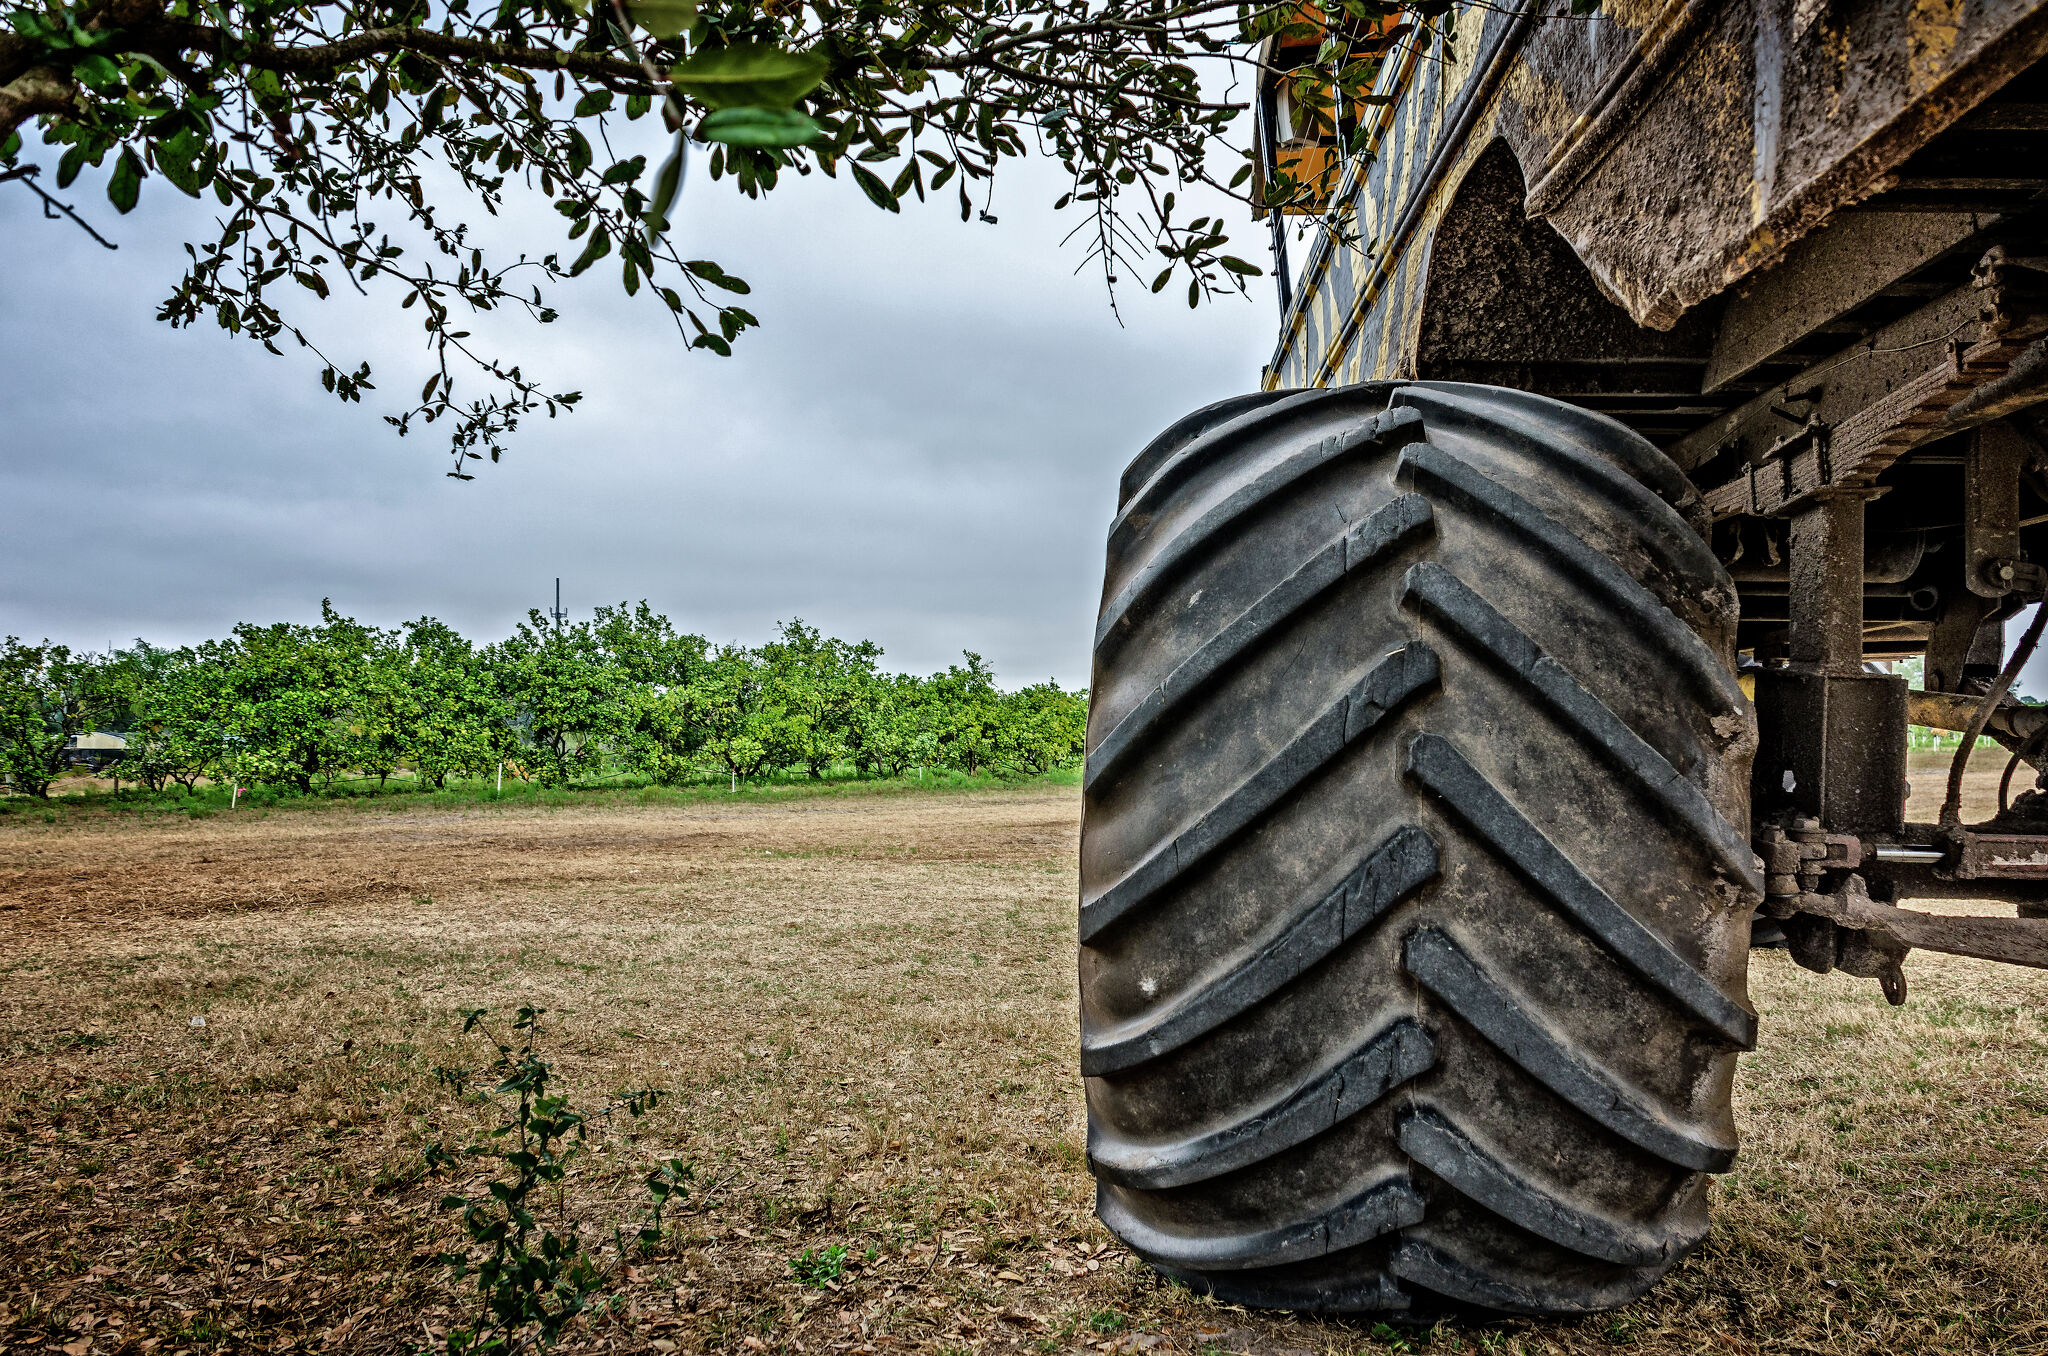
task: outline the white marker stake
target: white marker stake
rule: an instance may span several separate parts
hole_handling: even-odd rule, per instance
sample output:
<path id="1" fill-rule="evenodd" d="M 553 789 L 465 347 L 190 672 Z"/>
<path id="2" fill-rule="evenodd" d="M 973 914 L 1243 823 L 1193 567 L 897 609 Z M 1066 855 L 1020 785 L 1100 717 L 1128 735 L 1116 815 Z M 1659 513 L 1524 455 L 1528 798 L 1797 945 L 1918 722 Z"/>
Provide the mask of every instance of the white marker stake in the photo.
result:
<path id="1" fill-rule="evenodd" d="M 503 760 L 500 760 L 497 768 L 496 789 L 497 794 L 502 794 Z"/>

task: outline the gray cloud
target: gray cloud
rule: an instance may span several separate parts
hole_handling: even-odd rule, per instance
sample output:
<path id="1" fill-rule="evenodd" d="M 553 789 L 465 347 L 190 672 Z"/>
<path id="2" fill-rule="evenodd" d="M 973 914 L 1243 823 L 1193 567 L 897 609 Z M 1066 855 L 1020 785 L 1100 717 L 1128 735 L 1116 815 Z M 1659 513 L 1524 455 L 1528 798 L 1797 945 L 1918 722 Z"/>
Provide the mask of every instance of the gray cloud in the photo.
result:
<path id="1" fill-rule="evenodd" d="M 153 182 L 135 216 L 116 219 L 86 180 L 72 194 L 123 247 L 109 255 L 68 225 L 42 222 L 27 193 L 0 191 L 0 223 L 16 252 L 0 283 L 0 402 L 0 630 L 97 647 L 136 635 L 176 643 L 219 634 L 236 620 L 310 619 L 323 595 L 367 622 L 436 614 L 477 638 L 494 638 L 550 593 L 556 574 L 573 609 L 644 596 L 682 625 L 721 639 L 757 640 L 789 615 L 885 645 L 889 664 L 925 672 L 979 648 L 1008 681 L 1086 681 L 1086 652 L 1117 471 L 1148 437 L 1187 409 L 1253 387 L 1274 335 L 1270 283 L 1245 301 L 1201 308 L 1124 283 L 1122 328 L 1108 311 L 1098 276 L 1057 241 L 1073 222 L 1044 208 L 1059 189 L 1047 167 L 1028 166 L 998 189 L 999 226 L 965 225 L 944 205 L 883 215 L 844 181 L 800 180 L 755 203 L 701 177 L 688 186 L 679 227 L 691 254 L 716 258 L 755 285 L 747 304 L 764 320 L 729 361 L 686 350 L 658 306 L 626 301 L 609 273 L 559 290 L 556 326 L 500 326 L 507 347 L 555 388 L 585 391 L 579 413 L 523 429 L 506 461 L 466 485 L 450 480 L 432 430 L 398 440 L 377 417 L 425 379 L 417 329 L 352 297 L 306 309 L 324 348 L 375 363 L 383 389 L 357 408 L 327 398 L 309 365 L 210 330 L 174 332 L 151 318 L 204 211 Z M 525 249 L 558 247 L 545 207 L 522 209 L 500 233 Z"/>

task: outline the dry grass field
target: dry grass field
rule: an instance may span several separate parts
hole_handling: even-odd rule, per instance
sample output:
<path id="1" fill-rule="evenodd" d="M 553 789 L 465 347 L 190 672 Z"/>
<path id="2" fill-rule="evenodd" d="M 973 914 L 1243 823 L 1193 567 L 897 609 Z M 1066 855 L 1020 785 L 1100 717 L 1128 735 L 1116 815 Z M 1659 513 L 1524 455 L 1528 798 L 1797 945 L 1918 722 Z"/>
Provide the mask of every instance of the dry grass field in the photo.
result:
<path id="1" fill-rule="evenodd" d="M 486 1118 L 436 1082 L 435 1066 L 477 1063 L 480 1047 L 459 1037 L 461 1008 L 546 1005 L 559 1075 L 589 1101 L 628 1085 L 672 1090 L 656 1112 L 604 1135 L 558 1204 L 594 1241 L 641 1209 L 640 1174 L 666 1156 L 690 1161 L 698 1185 L 667 1243 L 616 1272 L 616 1303 L 570 1331 L 568 1350 L 834 1354 L 1349 1352 L 2048 1352 L 2048 975 L 1915 954 L 1909 1007 L 1888 1009 L 1872 982 L 1797 972 L 1781 952 L 1756 955 L 1751 984 L 1766 1032 L 1737 1089 L 1747 1138 L 1736 1172 L 1719 1182 L 1713 1238 L 1644 1302 L 1593 1321 L 1400 1329 L 1228 1311 L 1155 1281 L 1093 1222 L 1074 1058 L 1075 791 L 1027 790 L 650 807 L 623 795 L 575 809 L 378 810 L 376 803 L 205 819 L 72 816 L 0 827 L 0 1341 L 7 1352 L 410 1351 L 434 1343 L 467 1312 L 437 1257 L 458 1235 L 438 1201 L 454 1184 L 421 1175 L 428 1142 L 466 1139 Z M 827 1286 L 803 1284 L 791 1265 L 833 1244 L 847 1248 L 847 1269 Z"/>

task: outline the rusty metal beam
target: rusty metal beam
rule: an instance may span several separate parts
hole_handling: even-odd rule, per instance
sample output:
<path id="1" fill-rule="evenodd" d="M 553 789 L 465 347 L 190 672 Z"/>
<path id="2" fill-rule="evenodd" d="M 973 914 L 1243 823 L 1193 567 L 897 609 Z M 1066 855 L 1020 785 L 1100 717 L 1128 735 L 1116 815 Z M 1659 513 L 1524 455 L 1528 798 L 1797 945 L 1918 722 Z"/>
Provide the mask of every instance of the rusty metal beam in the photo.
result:
<path id="1" fill-rule="evenodd" d="M 1875 211 L 1841 216 L 1793 248 L 1782 264 L 1737 287 L 1730 295 L 1701 390 L 1713 394 L 1850 311 L 1893 287 L 1901 277 L 1998 223 L 1975 214 L 1927 212 L 1899 213 Z"/>
<path id="2" fill-rule="evenodd" d="M 1790 662 L 1829 676 L 1862 676 L 1864 525 L 1865 502 L 1874 494 L 1868 490 L 1836 490 L 1815 497 L 1792 517 L 1789 542 Z"/>
<path id="3" fill-rule="evenodd" d="M 1821 493 L 1868 487 L 1902 455 L 1927 441 L 1972 429 L 2048 397 L 2048 296 L 2043 289 L 2044 260 L 2011 257 L 1996 246 L 1980 260 L 1970 286 L 1945 294 L 1876 335 L 1704 427 L 1672 449 L 1681 466 L 1695 467 L 1726 453 L 1745 453 L 1748 470 L 1707 490 L 1704 497 L 1715 519 L 1739 515 L 1775 516 L 1795 511 Z M 1779 432 L 1768 446 L 1756 441 L 1775 427 Z"/>
<path id="4" fill-rule="evenodd" d="M 1974 132 L 2020 132 L 2048 131 L 2048 104 L 2034 103 L 1995 103 L 1983 105 L 1964 117 L 1957 126 L 1964 130 Z"/>
<path id="5" fill-rule="evenodd" d="M 1981 700 L 1979 695 L 1909 690 L 1907 697 L 1908 723 L 1933 729 L 1954 732 L 1965 731 Z M 1985 733 L 1993 735 L 2003 734 L 2015 740 L 2023 740 L 2048 725 L 2048 706 L 2039 707 L 2014 704 L 1998 707 L 1992 715 Z"/>
<path id="6" fill-rule="evenodd" d="M 1922 442 L 1966 429 L 1944 419 L 1950 409 L 1978 388 L 2006 374 L 2030 346 L 1997 337 L 1948 353 L 1890 394 L 1832 427 L 1817 421 L 1783 440 L 1747 472 L 1706 492 L 1705 499 L 1715 519 L 1744 514 L 1771 516 L 1787 513 L 1828 487 L 1867 487 L 1898 458 Z"/>
<path id="7" fill-rule="evenodd" d="M 2005 424 L 1991 423 L 1972 432 L 1965 458 L 1964 583 L 1970 591 L 1986 598 L 2002 598 L 2016 588 L 2015 571 L 2021 555 L 2019 516 L 2019 478 L 2032 450 L 2018 431 Z"/>
<path id="8" fill-rule="evenodd" d="M 1974 288 L 1963 285 L 1883 327 L 1878 332 L 1807 365 L 1683 438 L 1669 453 L 1688 472 L 1730 452 L 1752 461 L 1764 457 L 1789 431 L 1785 413 L 1810 414 L 1832 426 L 1877 401 L 1926 368 L 1951 338 L 1971 334 L 1980 323 L 1980 303 Z"/>
<path id="9" fill-rule="evenodd" d="M 1862 879 L 1852 874 L 1841 888 L 1831 894 L 1803 893 L 1798 897 L 1798 911 L 1824 918 L 1841 927 L 1881 934 L 1906 947 L 2048 970 L 2048 919 L 2032 918 L 1999 919 L 1930 915 L 1870 900 Z"/>

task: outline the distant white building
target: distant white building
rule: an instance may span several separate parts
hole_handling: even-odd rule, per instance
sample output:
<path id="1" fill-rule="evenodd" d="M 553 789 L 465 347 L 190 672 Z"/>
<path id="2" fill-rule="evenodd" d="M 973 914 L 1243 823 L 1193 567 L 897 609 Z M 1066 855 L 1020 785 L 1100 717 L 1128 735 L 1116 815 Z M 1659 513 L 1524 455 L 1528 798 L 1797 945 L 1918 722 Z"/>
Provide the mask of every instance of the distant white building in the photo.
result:
<path id="1" fill-rule="evenodd" d="M 66 750 L 67 761 L 73 765 L 88 765 L 96 769 L 119 761 L 125 756 L 128 741 L 120 735 L 95 731 L 73 736 L 67 741 Z"/>

